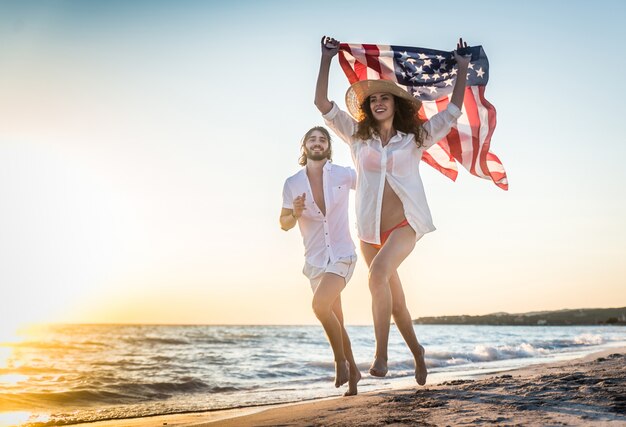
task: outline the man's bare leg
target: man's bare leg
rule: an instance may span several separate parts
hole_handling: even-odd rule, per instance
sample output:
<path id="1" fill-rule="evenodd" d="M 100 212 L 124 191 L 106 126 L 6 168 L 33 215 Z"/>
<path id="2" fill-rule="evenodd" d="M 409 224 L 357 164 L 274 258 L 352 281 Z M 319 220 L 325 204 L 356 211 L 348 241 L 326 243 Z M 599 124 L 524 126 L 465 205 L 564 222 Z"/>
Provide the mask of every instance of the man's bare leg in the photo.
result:
<path id="1" fill-rule="evenodd" d="M 399 276 L 396 270 L 389 281 L 392 297 L 392 314 L 395 323 L 402 336 L 414 357 L 415 363 L 415 376 L 416 380 L 419 385 L 424 385 L 426 381 L 427 373 L 424 357 L 424 348 L 419 343 L 416 337 L 411 316 L 406 305 L 405 297 Z"/>
<path id="2" fill-rule="evenodd" d="M 344 351 L 343 336 L 343 329 L 333 310 L 334 301 L 339 297 L 341 291 L 345 286 L 345 279 L 333 273 L 325 273 L 321 281 L 314 294 L 312 306 L 315 314 L 322 324 L 326 333 L 334 355 L 335 365 L 335 386 L 338 387 L 348 382 L 350 378 L 350 368 Z"/>
<path id="3" fill-rule="evenodd" d="M 341 296 L 338 296 L 333 306 L 333 311 L 335 314 L 341 325 L 343 342 L 344 353 L 349 364 L 350 368 L 350 375 L 348 383 L 348 389 L 344 394 L 344 396 L 357 395 L 357 384 L 361 378 L 361 374 L 355 361 L 351 347 L 351 343 L 344 325 L 341 301 Z"/>

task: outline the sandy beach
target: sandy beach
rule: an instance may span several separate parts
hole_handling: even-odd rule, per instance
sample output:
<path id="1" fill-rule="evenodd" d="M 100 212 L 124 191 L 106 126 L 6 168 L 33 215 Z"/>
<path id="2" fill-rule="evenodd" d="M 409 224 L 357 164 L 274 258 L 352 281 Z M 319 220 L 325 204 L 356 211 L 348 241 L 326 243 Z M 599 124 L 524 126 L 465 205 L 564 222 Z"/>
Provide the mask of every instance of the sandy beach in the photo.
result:
<path id="1" fill-rule="evenodd" d="M 373 392 L 347 398 L 336 398 L 270 407 L 130 419 L 83 424 L 79 426 L 102 427 L 178 426 L 183 427 L 220 426 L 346 426 L 401 425 L 443 426 L 466 425 L 517 425 L 522 426 L 573 425 L 626 426 L 626 348 L 615 348 L 579 359 L 555 363 L 538 365 L 469 380 L 457 380 L 421 387 Z"/>

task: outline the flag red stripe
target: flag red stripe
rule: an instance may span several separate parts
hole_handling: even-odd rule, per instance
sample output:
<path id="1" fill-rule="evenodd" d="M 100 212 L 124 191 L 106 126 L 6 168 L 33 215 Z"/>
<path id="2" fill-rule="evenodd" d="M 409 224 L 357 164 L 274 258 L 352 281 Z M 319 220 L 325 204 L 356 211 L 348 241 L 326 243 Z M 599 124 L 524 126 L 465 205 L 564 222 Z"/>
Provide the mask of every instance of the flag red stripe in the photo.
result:
<path id="1" fill-rule="evenodd" d="M 495 179 L 493 175 L 489 169 L 487 165 L 487 156 L 489 153 L 491 137 L 495 129 L 496 123 L 496 114 L 495 107 L 490 103 L 486 100 L 484 96 L 485 86 L 478 86 L 478 93 L 480 101 L 487 110 L 488 114 L 488 124 L 489 130 L 487 135 L 483 144 L 482 150 L 486 153 L 484 157 L 485 171 L 488 171 L 490 175 L 497 185 L 499 180 Z M 493 155 L 498 163 L 502 164 L 497 157 Z"/>
<path id="2" fill-rule="evenodd" d="M 368 73 L 368 66 L 365 65 L 360 62 L 356 61 L 355 64 L 355 70 L 357 73 L 359 80 L 366 80 L 369 78 Z"/>
<path id="3" fill-rule="evenodd" d="M 446 143 L 448 147 L 448 151 L 452 157 L 462 164 L 462 148 L 460 140 L 460 136 L 458 130 L 453 127 L 445 139 Z M 447 107 L 449 103 L 449 97 L 444 97 L 436 101 L 438 111 L 444 111 Z"/>
<path id="4" fill-rule="evenodd" d="M 380 74 L 382 74 L 382 68 L 378 59 L 380 52 L 377 45 L 367 44 L 362 44 L 363 48 L 365 49 L 365 53 L 367 62 L 367 66 L 375 71 Z"/>
<path id="5" fill-rule="evenodd" d="M 507 175 L 501 162 L 498 157 L 494 153 L 488 152 L 486 157 L 488 161 L 492 161 L 497 163 L 502 167 L 502 172 L 498 171 L 489 171 L 492 178 L 495 184 L 499 187 L 505 190 L 508 190 L 508 184 Z"/>
<path id="6" fill-rule="evenodd" d="M 354 69 L 350 66 L 350 61 L 345 57 L 348 55 L 352 56 L 351 50 L 348 44 L 344 43 L 340 43 L 339 54 L 339 62 L 341 67 L 348 79 L 351 85 L 359 80 L 358 75 L 356 74 Z"/>
<path id="7" fill-rule="evenodd" d="M 429 165 L 453 181 L 455 181 L 458 175 L 458 171 L 453 169 L 446 168 L 435 160 L 427 151 L 424 151 L 422 155 L 422 160 Z"/>

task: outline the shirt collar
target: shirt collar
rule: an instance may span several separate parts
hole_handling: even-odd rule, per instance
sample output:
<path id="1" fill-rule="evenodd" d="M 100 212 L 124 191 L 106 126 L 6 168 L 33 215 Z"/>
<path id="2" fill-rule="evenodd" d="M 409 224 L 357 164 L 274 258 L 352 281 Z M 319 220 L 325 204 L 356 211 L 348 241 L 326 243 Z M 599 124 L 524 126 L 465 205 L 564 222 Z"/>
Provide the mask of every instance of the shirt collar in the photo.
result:
<path id="1" fill-rule="evenodd" d="M 323 167 L 323 170 L 328 171 L 330 171 L 332 167 L 332 163 L 331 160 L 327 159 L 327 160 Z M 306 175 L 306 165 L 302 167 L 301 172 L 305 173 Z"/>
<path id="2" fill-rule="evenodd" d="M 389 143 L 395 143 L 403 140 L 407 134 L 401 131 L 397 130 L 396 129 L 396 134 L 390 138 Z M 373 134 L 372 139 L 374 139 L 382 143 L 382 142 L 379 135 L 377 134 Z"/>
<path id="3" fill-rule="evenodd" d="M 404 138 L 407 134 L 401 131 L 397 130 L 397 134 L 394 136 L 399 136 L 400 138 Z"/>

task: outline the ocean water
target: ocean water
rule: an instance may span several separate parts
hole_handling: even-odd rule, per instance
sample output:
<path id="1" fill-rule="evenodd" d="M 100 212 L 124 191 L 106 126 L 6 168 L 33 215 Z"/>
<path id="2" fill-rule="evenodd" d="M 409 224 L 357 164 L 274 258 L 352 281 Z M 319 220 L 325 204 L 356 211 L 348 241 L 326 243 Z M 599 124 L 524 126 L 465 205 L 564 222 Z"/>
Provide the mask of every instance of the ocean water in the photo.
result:
<path id="1" fill-rule="evenodd" d="M 344 390 L 334 388 L 332 354 L 321 326 L 164 326 L 142 325 L 56 325 L 43 327 L 19 341 L 0 343 L 0 426 L 17 424 L 28 426 L 63 425 L 80 422 L 265 405 L 341 395 Z M 559 327 L 415 325 L 418 338 L 425 347 L 430 382 L 520 367 L 535 363 L 573 358 L 606 348 L 626 345 L 626 328 L 617 326 Z M 372 378 L 367 373 L 374 349 L 373 327 L 369 326 L 347 326 L 355 356 L 364 376 L 358 387 L 361 392 L 413 384 L 413 359 L 397 330 L 392 326 L 389 349 L 389 374 L 385 379 Z"/>

